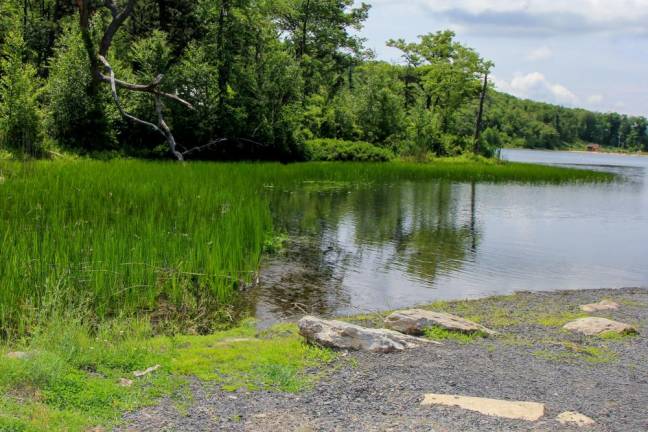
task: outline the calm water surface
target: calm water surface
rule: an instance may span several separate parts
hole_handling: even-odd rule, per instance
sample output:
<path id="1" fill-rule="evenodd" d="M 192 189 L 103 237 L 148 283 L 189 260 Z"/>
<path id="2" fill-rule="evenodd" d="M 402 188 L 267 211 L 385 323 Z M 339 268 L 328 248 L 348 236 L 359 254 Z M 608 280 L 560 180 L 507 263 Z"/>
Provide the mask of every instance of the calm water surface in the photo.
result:
<path id="1" fill-rule="evenodd" d="M 507 160 L 584 167 L 620 173 L 626 181 L 602 185 L 526 185 L 435 182 L 365 185 L 307 184 L 298 192 L 278 192 L 272 200 L 276 223 L 290 234 L 289 250 L 265 263 L 260 284 L 252 295 L 257 317 L 264 321 L 288 318 L 306 312 L 324 315 L 347 314 L 390 309 L 448 299 L 474 298 L 525 290 L 533 291 L 648 286 L 648 157 L 577 153 L 507 150 L 502 155 Z"/>

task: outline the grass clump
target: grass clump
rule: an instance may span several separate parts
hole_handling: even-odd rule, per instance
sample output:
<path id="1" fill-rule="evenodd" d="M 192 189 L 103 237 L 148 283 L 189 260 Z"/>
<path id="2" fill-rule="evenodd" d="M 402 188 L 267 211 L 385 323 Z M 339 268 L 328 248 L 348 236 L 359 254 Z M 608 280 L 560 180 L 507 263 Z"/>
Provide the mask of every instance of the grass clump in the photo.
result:
<path id="1" fill-rule="evenodd" d="M 607 331 L 609 332 L 603 332 L 602 334 L 598 335 L 598 337 L 605 340 L 616 341 L 623 340 L 637 336 L 639 334 L 636 332 L 630 332 L 620 333 L 612 331 Z"/>
<path id="2" fill-rule="evenodd" d="M 30 354 L 27 359 L 3 359 L 0 363 L 0 431 L 48 431 L 53 430 L 84 431 L 97 426 L 108 429 L 120 423 L 122 414 L 155 403 L 159 398 L 169 396 L 179 401 L 186 398 L 188 376 L 217 383 L 228 391 L 242 388 L 295 392 L 305 388 L 317 379 L 320 367 L 334 361 L 337 357 L 331 351 L 307 345 L 297 334 L 294 326 L 280 326 L 258 336 L 253 322 L 247 321 L 240 327 L 208 336 L 152 337 L 152 326 L 145 321 L 133 322 L 121 321 L 103 325 L 95 332 L 74 321 L 61 321 L 37 333 L 22 349 Z M 142 378 L 134 378 L 133 371 L 146 369 L 159 364 L 158 370 Z M 133 380 L 131 387 L 119 385 L 122 378 Z"/>
<path id="3" fill-rule="evenodd" d="M 103 325 L 94 335 L 76 320 L 54 322 L 48 329 L 38 329 L 29 344 L 21 348 L 30 354 L 27 359 L 4 359 L 0 364 L 0 430 L 50 431 L 57 430 L 82 431 L 95 426 L 109 427 L 116 424 L 123 412 L 151 404 L 161 396 L 171 395 L 182 387 L 183 380 L 168 373 L 168 361 L 165 356 L 150 349 L 150 326 L 139 322 L 124 322 L 119 325 Z M 145 369 L 155 364 L 162 364 L 163 368 L 159 372 L 138 380 L 133 377 L 133 371 Z M 121 378 L 134 380 L 132 387 L 122 387 L 119 382 Z"/>
<path id="4" fill-rule="evenodd" d="M 555 341 L 550 344 L 557 346 L 558 349 L 547 349 L 537 350 L 533 352 L 534 356 L 551 361 L 571 363 L 579 361 L 584 361 L 593 364 L 604 364 L 614 362 L 617 358 L 617 354 L 611 350 L 605 347 L 591 346 L 582 345 L 568 341 Z"/>
<path id="5" fill-rule="evenodd" d="M 448 330 L 438 326 L 434 326 L 425 329 L 424 332 L 425 337 L 432 340 L 439 341 L 453 341 L 465 344 L 471 343 L 489 336 L 485 333 L 481 332 L 466 333 Z"/>

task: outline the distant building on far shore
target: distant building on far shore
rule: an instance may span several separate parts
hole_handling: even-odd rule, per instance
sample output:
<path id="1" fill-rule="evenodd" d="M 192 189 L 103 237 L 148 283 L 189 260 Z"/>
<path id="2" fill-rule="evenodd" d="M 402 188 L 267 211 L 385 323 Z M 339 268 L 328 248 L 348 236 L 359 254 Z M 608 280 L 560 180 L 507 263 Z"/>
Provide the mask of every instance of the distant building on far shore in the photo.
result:
<path id="1" fill-rule="evenodd" d="M 597 144 L 588 144 L 587 147 L 587 151 L 592 152 L 599 152 L 601 149 L 601 145 Z"/>

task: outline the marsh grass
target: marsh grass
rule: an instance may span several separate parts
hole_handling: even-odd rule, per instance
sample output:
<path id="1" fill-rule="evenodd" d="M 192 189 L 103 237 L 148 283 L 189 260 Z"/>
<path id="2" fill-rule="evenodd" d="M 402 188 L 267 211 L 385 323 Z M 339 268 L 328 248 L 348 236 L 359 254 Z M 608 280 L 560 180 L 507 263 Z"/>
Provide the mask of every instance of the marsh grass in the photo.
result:
<path id="1" fill-rule="evenodd" d="M 80 311 L 91 326 L 117 316 L 152 316 L 161 328 L 188 333 L 209 333 L 224 321 L 235 321 L 238 310 L 232 307 L 241 288 L 254 279 L 262 253 L 279 247 L 272 225 L 270 191 L 288 191 L 314 185 L 367 185 L 378 182 L 409 181 L 565 182 L 570 181 L 610 181 L 611 175 L 580 170 L 464 159 L 455 159 L 424 164 L 399 163 L 379 164 L 312 163 L 295 165 L 194 163 L 182 164 L 120 160 L 108 162 L 87 161 L 34 162 L 30 163 L 0 162 L 0 209 L 0 338 L 15 338 L 33 333 L 35 326 L 70 312 Z"/>

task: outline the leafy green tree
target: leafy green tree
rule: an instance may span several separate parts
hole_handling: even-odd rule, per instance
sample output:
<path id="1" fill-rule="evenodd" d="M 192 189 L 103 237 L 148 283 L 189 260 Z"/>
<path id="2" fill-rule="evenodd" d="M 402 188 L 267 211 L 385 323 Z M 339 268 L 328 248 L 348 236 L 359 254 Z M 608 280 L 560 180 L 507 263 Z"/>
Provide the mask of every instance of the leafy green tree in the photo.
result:
<path id="1" fill-rule="evenodd" d="M 370 142 L 380 144 L 393 143 L 401 137 L 405 128 L 405 107 L 403 96 L 402 84 L 399 79 L 398 70 L 385 63 L 369 63 L 358 70 L 358 83 L 355 92 L 359 99 L 358 122 L 362 126 L 364 139 Z"/>
<path id="2" fill-rule="evenodd" d="M 335 92 L 343 86 L 348 72 L 364 55 L 363 40 L 356 32 L 361 29 L 370 9 L 369 5 L 363 3 L 354 8 L 355 0 L 284 0 L 275 8 L 279 21 L 280 29 L 287 34 L 289 46 L 301 66 L 304 83 L 304 96 L 320 92 L 322 86 L 328 91 Z"/>
<path id="3" fill-rule="evenodd" d="M 38 99 L 40 92 L 40 83 L 36 76 L 36 70 L 34 66 L 23 61 L 26 55 L 26 44 L 17 30 L 7 34 L 1 49 L 0 74 L 0 147 L 18 152 L 24 155 L 36 156 L 40 154 L 43 142 L 42 125 L 42 117 Z"/>
<path id="4" fill-rule="evenodd" d="M 67 24 L 54 51 L 54 56 L 50 64 L 50 74 L 46 88 L 48 107 L 47 125 L 52 137 L 61 145 L 78 150 L 89 151 L 112 149 L 116 147 L 117 141 L 116 128 L 120 122 L 119 115 L 113 106 L 107 90 L 96 93 L 92 91 L 93 81 L 89 63 L 78 26 L 75 21 Z"/>

